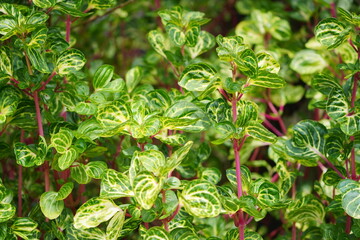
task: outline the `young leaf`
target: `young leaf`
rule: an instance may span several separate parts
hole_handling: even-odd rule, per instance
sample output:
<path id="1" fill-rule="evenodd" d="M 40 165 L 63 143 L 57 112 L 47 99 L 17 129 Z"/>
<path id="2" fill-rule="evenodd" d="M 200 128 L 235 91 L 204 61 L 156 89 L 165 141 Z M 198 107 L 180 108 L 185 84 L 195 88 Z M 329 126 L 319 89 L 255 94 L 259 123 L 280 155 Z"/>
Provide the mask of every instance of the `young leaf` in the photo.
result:
<path id="1" fill-rule="evenodd" d="M 125 76 L 126 81 L 126 85 L 128 90 L 128 92 L 132 92 L 134 89 L 138 84 L 141 80 L 142 76 L 142 68 L 138 66 L 131 69 L 126 73 L 126 78 Z"/>
<path id="2" fill-rule="evenodd" d="M 124 101 L 120 100 L 118 100 L 108 104 L 100 106 L 97 113 L 96 118 L 103 127 L 108 128 L 114 128 L 119 126 L 127 121 L 130 117 L 130 110 L 129 110 L 127 105 Z"/>
<path id="3" fill-rule="evenodd" d="M 58 153 L 63 154 L 67 152 L 67 151 L 70 147 L 72 143 L 73 138 L 73 134 L 72 131 L 66 128 L 61 128 L 59 132 L 51 136 L 51 145 L 55 148 Z"/>
<path id="4" fill-rule="evenodd" d="M 147 240 L 153 240 L 157 239 L 166 240 L 171 240 L 171 239 L 168 232 L 164 229 L 161 227 L 153 227 L 146 231 L 145 237 L 144 235 L 142 238 L 142 239 Z"/>
<path id="5" fill-rule="evenodd" d="M 297 52 L 292 60 L 290 64 L 290 68 L 300 74 L 313 74 L 319 72 L 320 72 L 327 66 L 327 62 L 323 59 L 323 57 L 314 51 L 312 50 L 302 50 L 298 52 Z"/>
<path id="6" fill-rule="evenodd" d="M 115 205 L 113 201 L 107 199 L 97 198 L 91 198 L 78 209 L 74 217 L 74 227 L 78 229 L 83 229 L 92 228 L 97 226 L 101 223 L 107 221 L 114 216 L 118 212 L 122 210 L 116 205 Z"/>
<path id="7" fill-rule="evenodd" d="M 57 192 L 49 191 L 51 192 L 46 192 L 41 195 L 40 200 L 40 207 L 42 212 L 46 217 L 50 219 L 54 219 L 58 217 L 61 213 L 64 208 L 64 203 L 62 200 L 58 200 L 58 194 Z"/>
<path id="8" fill-rule="evenodd" d="M 77 158 L 78 157 L 78 153 L 75 148 L 72 147 L 67 150 L 59 157 L 58 161 L 58 165 L 61 170 L 64 170 L 70 167 Z"/>
<path id="9" fill-rule="evenodd" d="M 266 142 L 275 143 L 277 139 L 276 135 L 271 132 L 267 129 L 260 123 L 257 121 L 251 121 L 246 127 L 245 129 L 246 133 L 255 139 L 261 141 Z"/>
<path id="10" fill-rule="evenodd" d="M 107 168 L 108 168 L 106 163 L 101 161 L 92 161 L 85 165 L 85 170 L 87 175 L 93 178 L 97 179 L 101 179 L 104 173 L 106 172 Z"/>
<path id="11" fill-rule="evenodd" d="M 253 85 L 268 88 L 280 88 L 284 87 L 286 83 L 284 79 L 277 74 L 265 71 L 259 71 L 258 75 L 253 78 L 251 78 L 251 82 L 249 82 Z"/>
<path id="12" fill-rule="evenodd" d="M 41 8 L 48 8 L 52 7 L 56 4 L 56 0 L 33 0 L 33 3 L 37 6 Z"/>
<path id="13" fill-rule="evenodd" d="M 111 7 L 115 5 L 116 4 L 116 0 L 91 0 L 89 4 L 89 8 L 102 9 L 106 9 Z"/>
<path id="14" fill-rule="evenodd" d="M 137 159 L 138 157 L 138 160 L 147 171 L 152 172 L 155 176 L 159 176 L 162 171 L 162 170 L 165 165 L 165 158 L 164 154 L 160 151 L 153 149 L 148 149 L 150 150 L 140 151 L 142 152 L 137 152 L 134 154 Z"/>
<path id="15" fill-rule="evenodd" d="M 164 173 L 168 173 L 172 171 L 174 169 L 181 164 L 181 163 L 185 158 L 189 152 L 194 142 L 190 141 L 183 146 L 176 150 L 166 161 L 166 168 L 164 169 Z"/>

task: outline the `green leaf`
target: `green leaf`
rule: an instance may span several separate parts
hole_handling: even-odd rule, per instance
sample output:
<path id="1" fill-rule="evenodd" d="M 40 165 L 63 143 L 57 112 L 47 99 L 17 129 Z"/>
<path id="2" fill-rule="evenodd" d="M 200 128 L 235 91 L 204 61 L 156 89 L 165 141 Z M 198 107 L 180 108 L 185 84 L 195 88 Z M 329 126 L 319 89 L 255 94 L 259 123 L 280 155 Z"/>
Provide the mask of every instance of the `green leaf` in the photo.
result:
<path id="1" fill-rule="evenodd" d="M 263 239 L 260 234 L 257 233 L 250 230 L 246 229 L 244 235 L 244 240 L 263 240 Z M 238 240 L 239 238 L 239 230 L 237 229 L 231 229 L 231 230 L 227 232 L 225 236 L 225 240 Z"/>
<path id="2" fill-rule="evenodd" d="M 104 232 L 98 228 L 82 229 L 77 229 L 72 225 L 66 229 L 66 239 L 73 240 L 108 240 Z"/>
<path id="3" fill-rule="evenodd" d="M 1 47 L 0 50 L 0 72 L 3 72 L 10 76 L 14 75 L 13 74 L 13 68 L 11 59 L 8 54 L 5 47 Z"/>
<path id="4" fill-rule="evenodd" d="M 153 116 L 147 117 L 147 116 L 139 123 L 134 121 L 130 123 L 130 130 L 132 137 L 137 138 L 151 137 L 152 136 L 157 134 L 160 130 L 162 125 L 161 121 L 157 116 Z"/>
<path id="5" fill-rule="evenodd" d="M 325 140 L 324 136 L 327 134 L 327 130 L 324 125 L 318 122 L 311 120 L 303 120 L 298 123 L 293 127 L 294 133 L 293 139 L 286 142 L 286 149 L 287 153 L 292 157 L 299 159 L 300 163 L 306 166 L 316 166 L 320 155 L 325 153 Z"/>
<path id="6" fill-rule="evenodd" d="M 54 219 L 58 217 L 61 213 L 64 208 L 64 202 L 61 200 L 57 200 L 58 194 L 59 193 L 51 191 L 50 192 L 46 192 L 41 195 L 40 200 L 40 206 L 41 210 L 46 217 L 50 219 Z"/>
<path id="7" fill-rule="evenodd" d="M 12 115 L 16 112 L 18 104 L 20 100 L 20 95 L 18 91 L 14 88 L 9 86 L 7 86 L 0 89 L 0 124 L 4 123 L 5 122 L 7 117 Z"/>
<path id="8" fill-rule="evenodd" d="M 92 115 L 96 114 L 97 110 L 97 108 L 96 104 L 92 103 L 84 102 L 78 102 L 75 107 L 74 111 L 77 113 L 81 115 Z"/>
<path id="9" fill-rule="evenodd" d="M 45 73 L 49 73 L 50 71 L 48 67 L 45 59 L 43 54 L 39 48 L 35 47 L 28 47 L 24 49 L 26 50 L 26 52 L 33 67 L 40 72 Z"/>
<path id="10" fill-rule="evenodd" d="M 276 185 L 267 180 L 263 179 L 264 178 L 259 178 L 251 184 L 251 192 L 257 195 L 257 199 L 260 206 L 264 209 L 273 209 L 285 207 L 281 204 L 279 204 L 280 196 L 280 192 Z"/>
<path id="11" fill-rule="evenodd" d="M 258 113 L 259 111 L 258 106 L 255 102 L 246 100 L 240 100 L 237 104 L 237 109 L 238 117 L 236 121 L 236 125 L 239 127 L 243 127 L 249 124 L 249 122 L 253 122 L 257 120 L 258 118 Z"/>
<path id="12" fill-rule="evenodd" d="M 147 240 L 154 240 L 158 239 L 165 240 L 171 240 L 171 239 L 168 232 L 164 229 L 161 227 L 155 226 L 157 227 L 153 227 L 146 231 L 145 237 L 144 235 L 142 238 L 142 239 Z"/>
<path id="13" fill-rule="evenodd" d="M 266 142 L 275 143 L 277 139 L 276 135 L 271 132 L 267 129 L 260 123 L 257 121 L 251 121 L 245 129 L 246 133 L 255 139 L 259 141 Z"/>
<path id="14" fill-rule="evenodd" d="M 10 38 L 11 37 L 16 34 L 16 30 L 17 24 L 14 18 L 15 17 L 5 15 L 1 15 L 3 16 L 0 16 L 0 34 L 5 36 L 0 38 L 1 41 L 3 41 Z"/>
<path id="15" fill-rule="evenodd" d="M 287 211 L 286 216 L 289 221 L 294 222 L 302 223 L 308 225 L 318 225 L 323 222 L 323 220 L 325 216 L 325 211 L 323 203 L 318 199 L 311 195 L 306 195 L 300 199 L 296 200 L 293 204 L 288 207 Z"/>
<path id="16" fill-rule="evenodd" d="M 215 74 L 216 74 L 216 70 L 211 66 L 207 64 L 203 63 L 198 63 L 196 64 L 192 64 L 186 67 L 183 72 L 180 78 L 179 85 L 184 88 L 190 91 L 203 91 L 207 88 Z"/>
<path id="17" fill-rule="evenodd" d="M 31 35 L 31 39 L 29 43 L 27 43 L 27 46 L 31 48 L 36 48 L 34 47 L 41 49 L 44 45 L 47 38 L 47 35 L 48 29 L 45 27 L 42 26 L 33 31 Z"/>
<path id="18" fill-rule="evenodd" d="M 285 41 L 290 39 L 291 35 L 291 30 L 289 22 L 286 20 L 276 16 L 273 16 L 269 24 L 270 27 L 268 31 L 274 38 L 280 41 Z"/>
<path id="19" fill-rule="evenodd" d="M 278 73 L 280 69 L 280 65 L 272 55 L 266 52 L 260 52 L 256 54 L 256 56 L 258 64 L 258 70 L 260 71 L 264 71 L 276 74 L 278 74 Z"/>
<path id="20" fill-rule="evenodd" d="M 200 179 L 205 180 L 211 183 L 216 184 L 221 180 L 221 172 L 218 168 L 212 167 L 210 168 L 206 168 L 202 170 L 201 171 Z"/>
<path id="21" fill-rule="evenodd" d="M 58 10 L 66 14 L 76 17 L 82 17 L 90 15 L 92 13 L 84 13 L 84 12 L 79 10 L 77 5 L 75 3 L 79 1 L 67 1 L 65 2 L 58 2 L 54 7 L 55 10 Z"/>
<path id="22" fill-rule="evenodd" d="M 38 156 L 37 152 L 35 149 L 31 148 L 25 144 L 23 143 L 18 142 L 14 144 L 14 151 L 16 159 L 17 164 L 21 165 L 25 167 L 32 167 L 36 165 L 37 166 L 41 165 L 44 161 L 44 157 L 46 156 Z"/>
<path id="23" fill-rule="evenodd" d="M 67 182 L 69 183 L 64 184 L 60 189 L 58 192 L 57 200 L 63 200 L 68 197 L 71 193 L 73 189 L 74 185 L 72 182 Z"/>
<path id="24" fill-rule="evenodd" d="M 84 54 L 79 50 L 75 49 L 67 49 L 61 53 L 56 62 L 57 71 L 60 76 L 68 75 L 77 71 L 81 70 L 84 65 L 85 65 L 86 61 Z"/>
<path id="25" fill-rule="evenodd" d="M 137 85 L 138 85 L 142 78 L 143 72 L 141 67 L 137 66 L 138 67 L 131 68 L 126 74 L 126 78 L 125 76 L 126 81 L 126 85 L 128 90 L 128 92 L 132 92 Z"/>
<path id="26" fill-rule="evenodd" d="M 78 156 L 78 154 L 75 148 L 71 147 L 59 157 L 58 161 L 58 165 L 61 170 L 64 170 L 70 167 L 77 158 Z"/>
<path id="27" fill-rule="evenodd" d="M 340 85 L 334 77 L 328 74 L 319 74 L 315 75 L 312 81 L 312 86 L 317 90 L 323 94 L 325 95 L 329 95 L 332 91 L 334 89 L 338 90 L 342 90 L 341 86 Z"/>
<path id="28" fill-rule="evenodd" d="M 220 60 L 227 61 L 232 61 L 237 58 L 240 53 L 244 50 L 246 49 L 246 48 L 243 42 L 243 38 L 239 36 L 235 36 L 225 37 L 219 35 L 215 38 L 219 46 L 216 50 Z"/>
<path id="29" fill-rule="evenodd" d="M 16 211 L 16 207 L 9 203 L 0 203 L 0 223 L 3 222 L 5 222 L 12 218 L 15 215 Z"/>
<path id="30" fill-rule="evenodd" d="M 80 184 L 86 184 L 90 182 L 91 180 L 91 179 L 86 173 L 85 166 L 81 163 L 77 163 L 76 161 L 70 169 L 71 175 L 71 176 L 74 180 Z"/>
<path id="31" fill-rule="evenodd" d="M 72 131 L 66 128 L 61 128 L 59 132 L 51 136 L 51 146 L 53 146 L 56 150 L 58 153 L 63 154 L 67 152 L 67 151 L 71 146 L 73 138 L 74 137 Z"/>
<path id="32" fill-rule="evenodd" d="M 31 236 L 33 232 L 35 233 L 39 231 L 35 228 L 37 228 L 38 224 L 33 220 L 32 219 L 23 217 L 24 218 L 17 218 L 11 226 L 11 229 L 13 233 L 20 237 L 24 239 L 35 239 L 33 238 L 28 238 L 29 234 Z"/>
<path id="33" fill-rule="evenodd" d="M 290 64 L 290 68 L 300 74 L 313 74 L 319 72 L 320 72 L 328 65 L 321 55 L 312 50 L 302 50 L 298 52 L 297 52 L 292 60 Z"/>
<path id="34" fill-rule="evenodd" d="M 167 159 L 166 160 L 166 168 L 164 169 L 164 173 L 168 173 L 175 169 L 176 167 L 180 165 L 183 160 L 185 159 L 191 148 L 193 144 L 193 142 L 192 141 L 188 141 L 185 145 L 179 148 Z"/>
<path id="35" fill-rule="evenodd" d="M 165 58 L 166 58 L 166 56 L 164 52 L 166 50 L 165 47 L 164 42 L 165 44 L 165 39 L 163 35 L 158 31 L 157 30 L 153 30 L 148 33 L 148 37 L 147 37 L 150 44 L 157 53 L 158 53 Z"/>
<path id="36" fill-rule="evenodd" d="M 165 28 L 168 35 L 170 39 L 175 45 L 180 47 L 184 45 L 186 41 L 186 37 L 185 34 L 180 27 L 174 24 L 168 23 L 170 24 L 166 24 Z"/>
<path id="37" fill-rule="evenodd" d="M 174 103 L 164 114 L 163 127 L 174 130 L 180 130 L 190 132 L 199 132 L 203 131 L 210 126 L 210 122 L 208 118 L 203 110 L 193 103 L 184 100 Z"/>
<path id="38" fill-rule="evenodd" d="M 259 206 L 257 199 L 254 197 L 249 195 L 245 195 L 245 196 L 240 197 L 238 204 L 244 212 L 254 217 L 255 221 L 259 221 L 265 217 L 266 215 L 266 211 L 262 210 L 263 211 L 258 210 L 258 204 Z M 266 189 L 264 192 L 263 190 L 264 195 L 257 196 L 262 200 L 260 201 L 272 202 L 273 199 L 269 198 L 270 199 L 264 200 L 267 198 L 266 195 L 270 195 L 266 193 Z"/>
<path id="39" fill-rule="evenodd" d="M 122 210 L 111 200 L 99 198 L 91 198 L 78 209 L 74 217 L 74 227 L 78 229 L 83 229 L 92 228 L 97 226 L 101 223 L 107 221 L 113 217 L 117 212 Z"/>
<path id="40" fill-rule="evenodd" d="M 127 121 L 130 117 L 130 110 L 129 110 L 127 105 L 124 101 L 120 100 L 116 100 L 118 101 L 113 101 L 113 102 L 106 105 L 102 105 L 98 107 L 98 111 L 96 117 L 96 118 L 101 125 L 106 128 L 113 128 L 118 127 Z"/>
<path id="41" fill-rule="evenodd" d="M 142 208 L 147 210 L 153 207 L 154 204 L 157 197 L 160 192 L 162 187 L 162 183 L 149 172 L 142 172 L 135 177 L 133 184 L 133 189 L 136 201 L 139 203 Z"/>
<path id="42" fill-rule="evenodd" d="M 134 153 L 134 155 L 142 165 L 148 172 L 152 172 L 155 176 L 159 176 L 162 171 L 162 170 L 165 165 L 165 157 L 163 153 L 161 151 L 153 149 L 143 151 Z"/>
<path id="43" fill-rule="evenodd" d="M 258 71 L 258 65 L 257 58 L 255 55 L 254 51 L 250 49 L 246 49 L 240 53 L 234 60 L 236 64 L 238 69 L 245 75 L 249 77 L 254 77 L 257 75 Z"/>
<path id="44" fill-rule="evenodd" d="M 251 78 L 251 84 L 257 86 L 268 88 L 280 88 L 284 87 L 286 83 L 284 79 L 277 74 L 265 71 L 259 71 L 258 75 L 254 78 Z"/>
<path id="45" fill-rule="evenodd" d="M 34 5 L 35 5 L 41 8 L 48 8 L 52 7 L 56 4 L 56 0 L 33 0 Z"/>
<path id="46" fill-rule="evenodd" d="M 180 196 L 181 198 L 181 202 L 185 208 L 185 209 L 189 214 L 194 216 L 203 218 L 210 217 L 215 217 L 219 215 L 222 209 L 216 187 L 208 181 L 200 180 L 194 180 L 186 184 Z"/>
<path id="47" fill-rule="evenodd" d="M 100 195 L 101 197 L 112 198 L 131 197 L 135 196 L 131 188 L 130 182 L 128 176 L 122 173 L 116 171 L 112 169 L 108 169 L 104 174 L 101 181 L 100 191 Z"/>
<path id="48" fill-rule="evenodd" d="M 360 219 L 360 211 L 359 207 L 360 203 L 360 184 L 356 181 L 349 179 L 343 179 L 345 180 L 341 180 L 337 186 L 337 189 L 339 189 L 342 195 L 341 196 L 341 200 L 342 206 L 346 213 L 353 218 L 358 219 Z"/>
<path id="49" fill-rule="evenodd" d="M 192 229 L 188 228 L 176 227 L 178 228 L 173 229 L 170 234 L 173 240 L 174 239 L 191 240 L 200 240 L 200 239 Z"/>
<path id="50" fill-rule="evenodd" d="M 112 7 L 116 4 L 116 0 L 91 0 L 89 4 L 89 8 L 102 9 L 106 9 Z"/>
<path id="51" fill-rule="evenodd" d="M 336 19 L 334 18 L 326 18 L 319 22 L 317 26 L 315 28 L 315 34 L 316 40 L 320 42 L 321 44 L 329 49 L 333 49 L 337 47 L 343 43 L 348 38 L 349 34 L 349 29 L 347 29 L 345 25 Z"/>
<path id="52" fill-rule="evenodd" d="M 95 90 L 100 89 L 107 85 L 111 80 L 113 76 L 114 72 L 114 66 L 110 65 L 104 64 L 97 69 L 94 75 L 93 82 L 93 86 Z"/>
<path id="53" fill-rule="evenodd" d="M 189 53 L 192 59 L 196 58 L 196 57 L 210 49 L 215 46 L 215 37 L 211 34 L 205 31 L 200 31 L 196 43 L 196 45 L 192 47 L 187 47 L 186 49 Z"/>
<path id="54" fill-rule="evenodd" d="M 252 182 L 251 177 L 251 173 L 249 169 L 245 166 L 241 166 L 241 175 L 242 185 L 243 191 L 248 192 L 250 191 L 250 187 Z M 226 176 L 232 186 L 236 189 L 237 189 L 237 185 L 236 170 L 235 168 L 231 168 L 226 170 Z"/>
<path id="55" fill-rule="evenodd" d="M 85 165 L 85 170 L 87 175 L 93 178 L 97 179 L 101 179 L 104 173 L 106 172 L 107 168 L 108 168 L 106 163 L 101 161 L 92 161 Z"/>
<path id="56" fill-rule="evenodd" d="M 122 228 L 124 224 L 125 218 L 125 214 L 126 212 L 120 209 L 119 212 L 116 213 L 109 222 L 106 229 L 106 234 L 107 240 L 116 240 L 120 237 Z"/>

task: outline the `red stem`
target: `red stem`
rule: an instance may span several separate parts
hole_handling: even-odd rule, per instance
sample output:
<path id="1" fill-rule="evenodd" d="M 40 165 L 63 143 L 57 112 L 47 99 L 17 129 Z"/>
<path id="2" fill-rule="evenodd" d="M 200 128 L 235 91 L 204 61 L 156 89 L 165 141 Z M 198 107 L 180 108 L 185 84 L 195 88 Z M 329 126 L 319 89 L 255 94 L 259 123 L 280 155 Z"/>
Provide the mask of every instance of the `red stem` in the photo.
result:
<path id="1" fill-rule="evenodd" d="M 270 130 L 275 133 L 275 134 L 279 136 L 283 136 L 284 134 L 282 133 L 272 125 L 269 121 L 265 120 L 264 120 L 263 124 Z"/>
<path id="2" fill-rule="evenodd" d="M 351 178 L 354 180 L 358 179 L 357 178 L 356 171 L 356 167 L 355 152 L 355 148 L 353 147 L 351 151 L 351 159 L 350 163 L 351 173 Z M 350 140 L 354 142 L 356 137 L 352 136 L 351 135 Z"/>
<path id="3" fill-rule="evenodd" d="M 350 234 L 351 230 L 351 217 L 349 216 L 347 216 L 346 221 L 346 226 L 345 230 L 346 234 Z"/>
<path id="4" fill-rule="evenodd" d="M 70 39 L 71 25 L 71 20 L 70 15 L 67 15 L 66 24 L 66 33 L 65 40 L 69 43 L 70 43 Z"/>
<path id="5" fill-rule="evenodd" d="M 57 73 L 55 71 L 51 73 L 51 74 L 46 81 L 41 84 L 41 88 L 40 86 L 36 91 L 39 91 L 37 92 L 44 90 L 46 86 L 52 79 Z"/>
<path id="6" fill-rule="evenodd" d="M 335 18 L 337 17 L 336 10 L 336 6 L 335 2 L 332 2 L 330 5 L 330 12 L 332 17 Z"/>
<path id="7" fill-rule="evenodd" d="M 22 217 L 22 193 L 23 177 L 23 170 L 21 165 L 18 165 L 18 207 L 17 211 L 18 213 L 18 217 Z"/>
<path id="8" fill-rule="evenodd" d="M 346 178 L 332 163 L 320 152 L 316 149 L 315 148 L 311 148 L 314 152 L 324 160 L 330 167 L 331 168 L 343 179 L 347 179 Z"/>

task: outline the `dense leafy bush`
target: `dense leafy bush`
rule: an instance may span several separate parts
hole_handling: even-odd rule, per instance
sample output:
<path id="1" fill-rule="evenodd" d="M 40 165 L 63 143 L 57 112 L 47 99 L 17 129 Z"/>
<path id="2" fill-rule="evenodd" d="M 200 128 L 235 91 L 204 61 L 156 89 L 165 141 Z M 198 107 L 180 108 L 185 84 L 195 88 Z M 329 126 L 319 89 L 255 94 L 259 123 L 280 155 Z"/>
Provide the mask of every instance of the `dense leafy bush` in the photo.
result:
<path id="1" fill-rule="evenodd" d="M 258 1 L 187 1 L 45 0 L 18 1 L 0 3 L 0 157 L 1 162 L 0 199 L 0 239 L 162 239 L 227 239 L 360 239 L 360 187 L 359 178 L 360 103 L 358 96 L 358 83 L 360 79 L 360 19 L 358 6 L 350 0 Z"/>

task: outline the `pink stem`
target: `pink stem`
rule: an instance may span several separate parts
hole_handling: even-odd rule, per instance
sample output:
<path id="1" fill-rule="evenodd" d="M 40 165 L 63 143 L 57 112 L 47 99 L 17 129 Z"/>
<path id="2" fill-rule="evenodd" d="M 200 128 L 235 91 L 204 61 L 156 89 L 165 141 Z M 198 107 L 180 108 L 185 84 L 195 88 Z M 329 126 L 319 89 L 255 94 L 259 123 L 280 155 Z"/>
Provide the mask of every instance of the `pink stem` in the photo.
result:
<path id="1" fill-rule="evenodd" d="M 264 120 L 263 124 L 269 129 L 277 135 L 279 136 L 283 136 L 284 134 L 282 133 L 273 126 L 269 121 L 265 120 Z"/>
<path id="2" fill-rule="evenodd" d="M 70 38 L 71 26 L 71 22 L 70 15 L 67 15 L 66 24 L 66 34 L 65 39 L 69 44 L 70 42 Z"/>
<path id="3" fill-rule="evenodd" d="M 35 91 L 40 91 L 44 90 L 46 86 L 52 79 L 57 73 L 54 71 L 53 71 L 46 81 L 41 84 L 41 85 L 42 86 Z"/>

